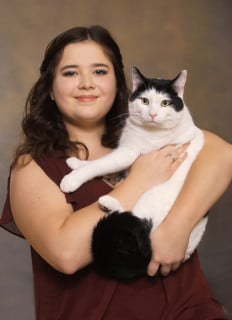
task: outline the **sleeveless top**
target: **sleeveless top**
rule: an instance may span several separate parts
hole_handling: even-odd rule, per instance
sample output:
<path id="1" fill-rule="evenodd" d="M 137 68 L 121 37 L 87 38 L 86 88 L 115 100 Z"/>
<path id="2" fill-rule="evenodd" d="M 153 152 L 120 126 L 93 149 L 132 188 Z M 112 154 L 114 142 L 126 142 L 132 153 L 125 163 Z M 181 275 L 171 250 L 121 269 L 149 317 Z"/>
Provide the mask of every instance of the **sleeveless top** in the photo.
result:
<path id="1" fill-rule="evenodd" d="M 37 320 L 137 320 L 195 320 L 226 319 L 220 304 L 213 296 L 205 277 L 200 268 L 197 252 L 176 271 L 165 277 L 160 276 L 152 277 L 145 276 L 131 281 L 120 282 L 102 277 L 95 272 L 92 264 L 71 275 L 64 274 L 55 270 L 31 248 L 35 299 Z M 76 191 L 66 195 L 66 201 L 72 205 L 74 211 L 88 205 L 97 200 L 99 196 L 110 192 L 111 188 L 106 182 L 99 178 L 86 183 Z M 71 171 L 66 165 L 65 159 L 49 157 L 45 155 L 36 161 L 47 175 L 51 179 L 58 185 L 64 175 Z M 17 235 L 22 236 L 14 222 L 10 206 L 9 191 L 9 182 L 8 184 L 8 193 L 0 222 L 0 226 Z"/>

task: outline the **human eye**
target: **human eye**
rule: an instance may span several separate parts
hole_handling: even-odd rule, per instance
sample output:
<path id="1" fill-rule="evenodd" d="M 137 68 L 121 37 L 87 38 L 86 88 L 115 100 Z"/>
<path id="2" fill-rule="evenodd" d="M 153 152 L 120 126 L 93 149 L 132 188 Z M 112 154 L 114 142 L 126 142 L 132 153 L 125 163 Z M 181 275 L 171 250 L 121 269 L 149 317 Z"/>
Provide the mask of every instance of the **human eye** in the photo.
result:
<path id="1" fill-rule="evenodd" d="M 108 73 L 107 70 L 103 69 L 96 69 L 94 72 L 94 74 L 99 75 L 106 75 Z"/>
<path id="2" fill-rule="evenodd" d="M 144 97 L 140 97 L 141 102 L 145 105 L 149 105 L 149 99 Z"/>
<path id="3" fill-rule="evenodd" d="M 65 77 L 72 77 L 78 74 L 77 73 L 77 72 L 73 70 L 67 70 L 69 71 L 64 71 L 62 75 Z"/>

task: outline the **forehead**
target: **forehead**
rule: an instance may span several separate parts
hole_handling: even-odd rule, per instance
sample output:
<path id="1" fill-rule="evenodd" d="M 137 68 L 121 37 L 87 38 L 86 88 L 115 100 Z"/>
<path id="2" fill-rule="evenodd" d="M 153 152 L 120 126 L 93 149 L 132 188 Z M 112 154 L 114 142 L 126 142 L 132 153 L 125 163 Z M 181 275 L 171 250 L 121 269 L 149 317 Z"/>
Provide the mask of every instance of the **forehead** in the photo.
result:
<path id="1" fill-rule="evenodd" d="M 161 91 L 158 90 L 154 88 L 155 89 L 151 89 L 151 88 L 144 91 L 144 92 L 139 95 L 143 96 L 143 94 L 148 98 L 153 99 L 157 99 L 157 100 L 166 98 L 170 98 L 169 94 L 167 92 Z"/>
<path id="2" fill-rule="evenodd" d="M 110 65 L 108 66 L 112 65 L 112 64 L 109 58 L 106 54 L 103 48 L 97 43 L 91 40 L 85 40 L 85 41 L 74 43 L 69 44 L 65 47 L 59 63 L 58 65 L 62 66 L 67 64 L 86 65 L 98 63 L 104 63 Z"/>

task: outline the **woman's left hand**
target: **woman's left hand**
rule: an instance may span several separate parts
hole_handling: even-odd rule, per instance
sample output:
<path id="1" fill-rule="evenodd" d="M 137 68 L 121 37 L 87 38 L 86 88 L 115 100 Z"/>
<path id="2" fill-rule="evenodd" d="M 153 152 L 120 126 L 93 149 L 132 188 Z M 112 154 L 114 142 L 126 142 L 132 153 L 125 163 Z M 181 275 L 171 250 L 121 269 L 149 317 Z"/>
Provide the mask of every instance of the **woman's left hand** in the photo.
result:
<path id="1" fill-rule="evenodd" d="M 177 225 L 174 226 L 169 224 L 164 221 L 156 230 L 152 232 L 150 236 L 151 240 L 152 250 L 152 257 L 147 269 L 147 273 L 149 276 L 153 276 L 159 271 L 164 276 L 168 275 L 172 271 L 176 270 L 184 260 L 186 250 L 188 243 L 190 233 L 186 227 Z"/>

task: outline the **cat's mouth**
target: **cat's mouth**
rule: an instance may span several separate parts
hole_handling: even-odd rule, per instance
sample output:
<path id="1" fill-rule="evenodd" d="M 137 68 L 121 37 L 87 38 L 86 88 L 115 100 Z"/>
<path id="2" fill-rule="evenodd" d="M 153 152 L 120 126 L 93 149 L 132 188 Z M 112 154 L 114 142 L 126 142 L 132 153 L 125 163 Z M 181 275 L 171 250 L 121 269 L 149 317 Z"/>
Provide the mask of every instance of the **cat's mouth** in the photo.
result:
<path id="1" fill-rule="evenodd" d="M 142 122 L 144 123 L 142 124 L 148 127 L 152 128 L 167 129 L 171 128 L 175 126 L 174 123 L 171 123 L 156 119 L 156 120 L 154 119 L 152 120 Z"/>
<path id="2" fill-rule="evenodd" d="M 156 118 L 152 119 L 150 119 L 145 121 L 145 123 L 150 123 L 152 125 L 159 125 L 163 123 L 163 121 Z"/>

